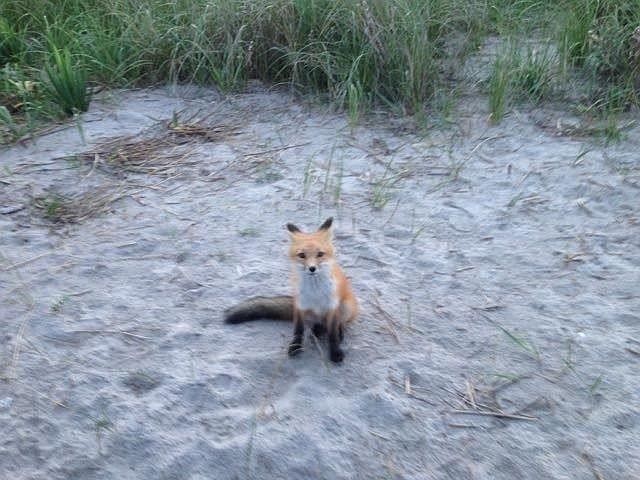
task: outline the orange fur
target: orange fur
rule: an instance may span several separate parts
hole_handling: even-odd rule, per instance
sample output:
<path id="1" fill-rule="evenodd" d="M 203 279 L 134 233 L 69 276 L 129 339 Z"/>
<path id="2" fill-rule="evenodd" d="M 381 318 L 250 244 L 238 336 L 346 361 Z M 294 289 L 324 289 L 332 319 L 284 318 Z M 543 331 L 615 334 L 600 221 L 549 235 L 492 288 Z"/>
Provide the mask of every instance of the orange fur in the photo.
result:
<path id="1" fill-rule="evenodd" d="M 289 354 L 293 356 L 301 351 L 305 326 L 311 326 L 314 332 L 328 331 L 330 359 L 335 362 L 342 361 L 344 354 L 340 347 L 343 337 L 344 326 L 355 319 L 358 313 L 358 303 L 349 282 L 336 261 L 331 229 L 332 218 L 328 218 L 315 233 L 304 233 L 292 223 L 287 225 L 291 240 L 289 255 L 292 262 L 293 295 L 294 305 L 293 315 L 294 325 L 294 335 L 289 347 Z"/>
<path id="2" fill-rule="evenodd" d="M 352 290 L 350 282 L 336 261 L 331 232 L 329 229 L 321 229 L 313 233 L 306 233 L 299 231 L 290 232 L 291 243 L 289 249 L 289 256 L 294 265 L 292 276 L 294 302 L 298 315 L 306 315 L 314 312 L 299 308 L 301 291 L 300 285 L 302 272 L 295 265 L 300 266 L 307 270 L 314 267 L 319 268 L 325 263 L 330 269 L 330 278 L 335 287 L 333 299 L 324 306 L 326 310 L 322 313 L 332 317 L 342 314 L 338 321 L 345 322 L 350 322 L 356 319 L 359 310 L 357 300 Z M 300 254 L 305 254 L 302 258 Z M 323 254 L 319 258 L 318 254 Z"/>
<path id="3" fill-rule="evenodd" d="M 293 338 L 289 346 L 289 355 L 293 356 L 302 351 L 305 327 L 311 327 L 315 335 L 328 332 L 329 356 L 332 361 L 339 362 L 343 360 L 344 354 L 340 347 L 345 325 L 355 319 L 358 313 L 358 303 L 349 281 L 336 261 L 331 230 L 332 218 L 328 218 L 314 233 L 305 233 L 293 224 L 287 224 L 291 239 L 289 253 L 292 263 L 293 296 L 265 297 L 253 297 L 225 311 L 224 322 L 232 324 L 261 319 L 268 319 L 293 321 L 294 327 Z"/>

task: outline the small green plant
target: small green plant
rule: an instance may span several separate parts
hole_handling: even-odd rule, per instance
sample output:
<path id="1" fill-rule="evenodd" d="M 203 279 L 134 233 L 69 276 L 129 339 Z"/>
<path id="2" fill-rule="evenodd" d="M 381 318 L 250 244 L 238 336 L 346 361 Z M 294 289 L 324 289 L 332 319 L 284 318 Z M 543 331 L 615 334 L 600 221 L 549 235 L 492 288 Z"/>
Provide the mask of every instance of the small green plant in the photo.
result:
<path id="1" fill-rule="evenodd" d="M 490 118 L 493 123 L 500 123 L 504 117 L 509 93 L 509 77 L 508 64 L 504 58 L 498 57 L 494 63 L 491 75 L 489 81 L 489 100 Z"/>
<path id="2" fill-rule="evenodd" d="M 276 182 L 283 179 L 284 175 L 276 169 L 267 163 L 264 163 L 257 169 L 256 174 L 256 182 L 262 184 L 267 184 Z"/>
<path id="3" fill-rule="evenodd" d="M 247 237 L 255 237 L 259 236 L 259 230 L 253 227 L 246 227 L 238 232 L 240 236 Z"/>
<path id="4" fill-rule="evenodd" d="M 51 311 L 54 313 L 61 313 L 63 310 L 64 305 L 68 299 L 69 298 L 65 295 L 64 295 L 54 303 L 51 307 Z"/>
<path id="5" fill-rule="evenodd" d="M 314 179 L 313 159 L 311 157 L 308 161 L 304 171 L 303 180 L 303 198 L 305 198 L 308 194 L 311 184 Z"/>
<path id="6" fill-rule="evenodd" d="M 0 105 L 0 127 L 6 130 L 11 140 L 19 138 L 22 134 L 23 130 L 20 126 L 16 124 L 14 119 L 5 106 Z"/>
<path id="7" fill-rule="evenodd" d="M 508 382 L 512 382 L 516 381 L 520 379 L 520 377 L 518 374 L 509 372 L 496 372 L 498 373 L 489 374 L 492 376 L 498 378 L 496 379 L 504 380 Z"/>
<path id="8" fill-rule="evenodd" d="M 217 259 L 217 261 L 221 263 L 228 261 L 231 257 L 232 256 L 228 253 L 223 251 L 219 251 L 212 255 Z"/>
<path id="9" fill-rule="evenodd" d="M 389 160 L 385 166 L 385 170 L 381 177 L 372 182 L 372 189 L 370 201 L 371 205 L 374 209 L 382 210 L 391 199 L 394 191 L 402 180 L 409 175 L 409 171 L 405 169 L 397 169 L 392 166 L 392 160 Z"/>
<path id="10" fill-rule="evenodd" d="M 540 355 L 538 351 L 534 345 L 528 340 L 524 337 L 511 332 L 505 328 L 498 324 L 498 328 L 503 331 L 505 335 L 527 354 L 536 360 L 540 360 Z"/>
<path id="11" fill-rule="evenodd" d="M 63 199 L 57 196 L 53 196 L 48 198 L 43 199 L 44 213 L 45 217 L 52 221 L 56 222 L 60 220 L 61 213 L 63 209 Z"/>
<path id="12" fill-rule="evenodd" d="M 59 49 L 54 47 L 52 53 L 53 64 L 49 64 L 45 65 L 46 79 L 44 83 L 44 87 L 50 97 L 62 110 L 65 114 L 70 116 L 80 112 L 84 112 L 88 110 L 91 96 L 87 84 L 87 74 L 83 67 L 74 61 L 71 54 L 67 48 Z"/>
<path id="13" fill-rule="evenodd" d="M 24 36 L 24 32 L 19 32 L 14 30 L 14 26 L 4 17 L 0 15 L 0 67 L 17 59 L 26 50 L 26 46 L 23 40 Z"/>
<path id="14" fill-rule="evenodd" d="M 112 421 L 104 414 L 98 418 L 94 418 L 94 425 L 96 437 L 96 441 L 98 445 L 98 452 L 102 455 L 102 439 L 105 432 L 113 432 L 115 427 Z"/>
<path id="15" fill-rule="evenodd" d="M 504 116 L 507 108 L 513 103 L 519 101 L 526 101 L 536 104 L 549 97 L 553 86 L 553 67 L 556 62 L 553 54 L 545 48 L 520 47 L 516 45 L 510 45 L 504 53 L 500 54 L 494 63 L 488 84 L 489 106 L 491 113 L 491 120 L 495 123 L 499 123 Z"/>
<path id="16" fill-rule="evenodd" d="M 363 93 L 362 88 L 359 84 L 349 83 L 346 94 L 347 98 L 347 110 L 348 114 L 349 122 L 352 127 L 356 125 L 359 119 L 361 112 L 363 101 Z"/>
<path id="17" fill-rule="evenodd" d="M 337 171 L 334 177 L 335 182 L 334 187 L 334 203 L 338 205 L 340 204 L 342 191 L 342 183 L 344 175 L 344 164 L 341 158 L 339 162 Z"/>
<path id="18" fill-rule="evenodd" d="M 623 130 L 619 127 L 617 119 L 614 114 L 610 114 L 606 116 L 605 125 L 603 129 L 603 133 L 605 138 L 607 142 L 617 142 L 623 139 L 624 135 Z"/>
<path id="19" fill-rule="evenodd" d="M 244 43 L 242 39 L 245 26 L 243 25 L 234 36 L 227 32 L 225 43 L 219 56 L 219 61 L 215 63 L 211 66 L 211 74 L 216 85 L 223 91 L 228 91 L 238 89 L 246 83 L 247 65 L 250 60 L 250 51 L 246 51 Z"/>
<path id="20" fill-rule="evenodd" d="M 600 374 L 589 386 L 589 391 L 590 395 L 595 395 L 600 387 L 602 383 L 603 378 L 603 374 Z"/>
<path id="21" fill-rule="evenodd" d="M 390 185 L 383 179 L 374 183 L 370 200 L 372 208 L 378 210 L 382 210 L 387 204 L 391 198 Z"/>

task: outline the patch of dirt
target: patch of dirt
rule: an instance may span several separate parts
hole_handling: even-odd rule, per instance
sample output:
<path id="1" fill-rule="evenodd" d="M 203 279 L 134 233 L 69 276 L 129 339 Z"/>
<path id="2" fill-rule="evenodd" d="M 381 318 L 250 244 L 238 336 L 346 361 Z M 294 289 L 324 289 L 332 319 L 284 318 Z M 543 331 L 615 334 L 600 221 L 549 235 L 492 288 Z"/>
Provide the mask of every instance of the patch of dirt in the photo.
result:
<path id="1" fill-rule="evenodd" d="M 0 203 L 0 416 L 0 470 L 12 478 L 90 479 L 123 478 L 457 478 L 585 478 L 630 479 L 640 471 L 639 291 L 640 245 L 637 125 L 630 125 L 624 140 L 606 145 L 590 136 L 559 135 L 551 128 L 541 128 L 540 112 L 516 111 L 500 125 L 489 125 L 486 104 L 474 97 L 462 99 L 454 121 L 419 136 L 400 120 L 378 116 L 355 128 L 330 110 L 303 105 L 284 93 L 260 91 L 224 98 L 207 89 L 166 89 L 115 92 L 94 101 L 79 130 L 75 125 L 1 150 Z M 344 365 L 328 363 L 325 350 L 307 338 L 305 351 L 293 360 L 285 355 L 292 327 L 277 321 L 231 326 L 221 324 L 222 310 L 249 296 L 289 293 L 286 221 L 312 228 L 332 214 L 336 219 L 336 245 L 362 305 L 361 319 L 346 332 Z M 28 207 L 35 199 L 53 195 L 99 206 L 85 211 L 67 202 L 57 225 Z M 553 112 L 545 111 L 543 125 L 555 125 Z"/>

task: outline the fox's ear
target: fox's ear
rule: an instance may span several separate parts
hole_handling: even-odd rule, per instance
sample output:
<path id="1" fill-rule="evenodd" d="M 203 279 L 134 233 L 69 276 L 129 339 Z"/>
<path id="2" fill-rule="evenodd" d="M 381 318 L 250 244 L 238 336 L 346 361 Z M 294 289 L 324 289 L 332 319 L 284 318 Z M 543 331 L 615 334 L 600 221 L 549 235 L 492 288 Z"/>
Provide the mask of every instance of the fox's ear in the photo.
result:
<path id="1" fill-rule="evenodd" d="M 333 219 L 333 217 L 330 217 L 325 220 L 325 222 L 319 227 L 319 231 L 325 231 L 330 229 L 332 225 Z"/>
<path id="2" fill-rule="evenodd" d="M 290 233 L 295 234 L 295 233 L 299 233 L 301 232 L 299 228 L 295 225 L 291 223 L 287 223 L 286 226 L 286 227 Z"/>

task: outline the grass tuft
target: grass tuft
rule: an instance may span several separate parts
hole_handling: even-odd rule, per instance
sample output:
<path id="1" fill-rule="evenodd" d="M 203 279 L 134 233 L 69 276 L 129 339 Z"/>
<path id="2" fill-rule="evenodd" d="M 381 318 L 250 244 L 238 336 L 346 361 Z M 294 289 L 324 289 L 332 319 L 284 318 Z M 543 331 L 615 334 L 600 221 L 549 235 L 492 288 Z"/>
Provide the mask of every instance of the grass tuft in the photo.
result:
<path id="1" fill-rule="evenodd" d="M 489 106 L 491 114 L 491 120 L 495 123 L 499 123 L 504 116 L 509 106 L 516 102 L 526 101 L 536 105 L 549 97 L 553 91 L 554 79 L 554 67 L 557 62 L 552 52 L 546 46 L 520 46 L 516 44 L 510 44 L 504 53 L 500 54 L 495 60 L 488 83 Z"/>
<path id="2" fill-rule="evenodd" d="M 638 90 L 640 86 L 640 0 L 584 0 L 567 9 L 561 17 L 559 28 L 559 45 L 561 53 L 567 63 L 580 69 L 591 81 L 590 99 L 592 104 L 603 110 L 626 110 L 632 105 L 638 105 Z"/>
<path id="3" fill-rule="evenodd" d="M 489 84 L 489 100 L 493 121 L 499 121 L 515 101 L 542 102 L 557 89 L 556 68 L 562 60 L 563 84 L 573 80 L 587 84 L 585 98 L 598 109 L 620 112 L 640 103 L 640 0 L 528 0 L 487 2 L 483 0 L 233 0 L 140 0 L 86 1 L 14 0 L 0 6 L 0 67 L 8 67 L 25 81 L 42 84 L 42 89 L 11 114 L 16 124 L 30 126 L 55 116 L 55 109 L 68 116 L 87 109 L 90 99 L 87 84 L 126 87 L 181 82 L 216 85 L 223 91 L 241 90 L 250 78 L 290 87 L 293 91 L 325 98 L 347 113 L 351 124 L 357 123 L 364 113 L 381 105 L 408 114 L 426 116 L 456 89 L 452 83 L 466 57 L 491 33 L 518 45 L 502 54 L 495 64 Z M 0 99 L 6 108 L 15 88 L 0 81 Z"/>
<path id="4" fill-rule="evenodd" d="M 52 53 L 52 64 L 45 65 L 46 80 L 43 84 L 48 93 L 54 102 L 59 105 L 65 115 L 71 116 L 77 113 L 87 111 L 90 103 L 91 96 L 87 86 L 87 75 L 83 67 L 73 60 L 72 56 L 67 48 L 59 49 L 54 47 Z"/>

